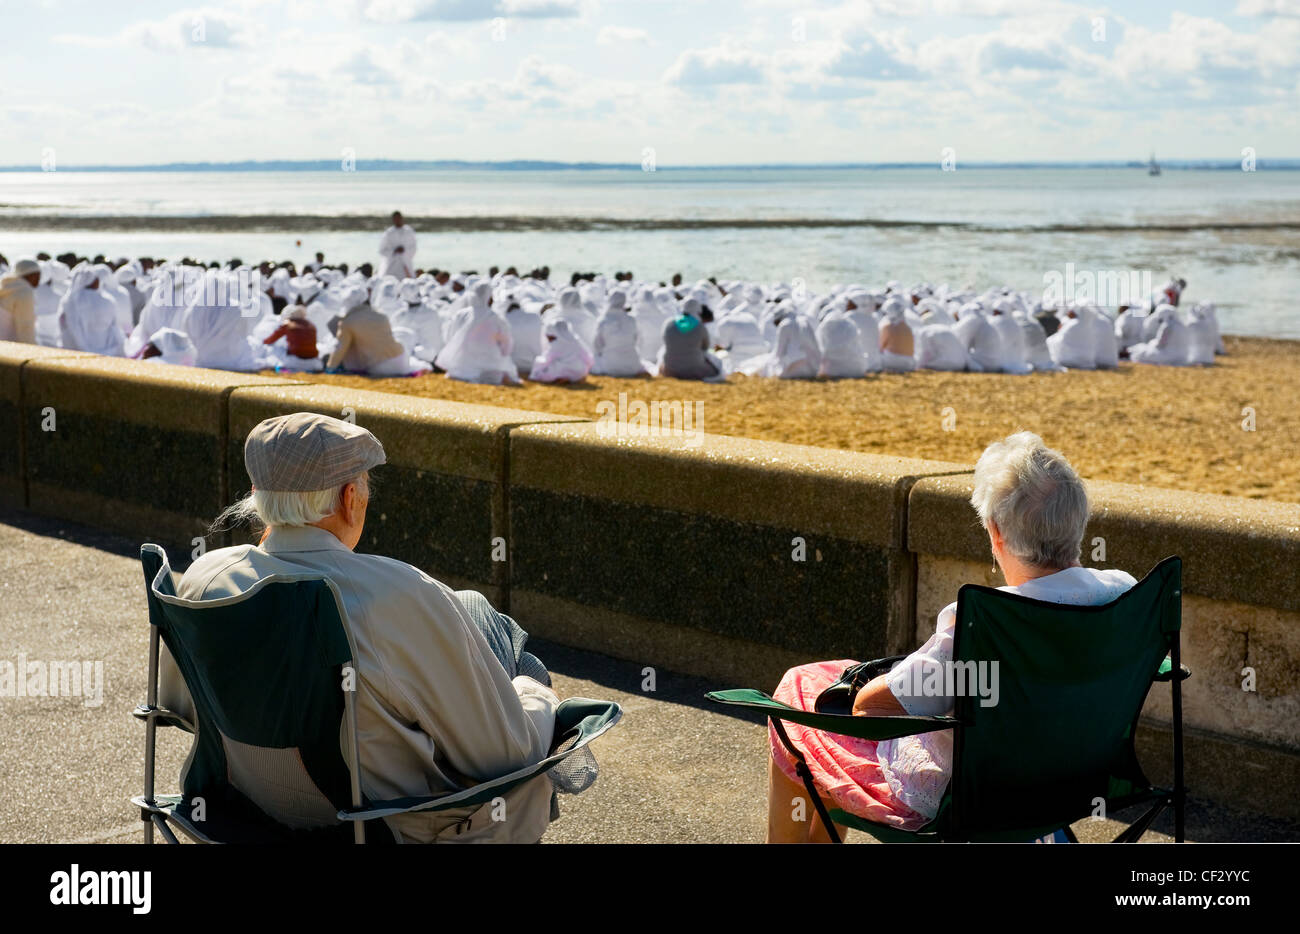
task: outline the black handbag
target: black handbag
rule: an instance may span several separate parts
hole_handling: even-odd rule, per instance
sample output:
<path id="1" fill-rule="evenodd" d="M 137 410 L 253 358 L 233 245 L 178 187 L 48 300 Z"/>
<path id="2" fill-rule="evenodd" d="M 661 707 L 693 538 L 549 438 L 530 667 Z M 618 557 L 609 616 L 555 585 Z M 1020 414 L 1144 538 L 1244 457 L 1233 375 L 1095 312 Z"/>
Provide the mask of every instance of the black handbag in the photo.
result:
<path id="1" fill-rule="evenodd" d="M 828 714 L 851 715 L 856 696 L 868 682 L 891 669 L 895 663 L 907 656 L 899 655 L 847 666 L 839 679 L 821 692 L 816 699 L 814 705 L 815 712 Z"/>

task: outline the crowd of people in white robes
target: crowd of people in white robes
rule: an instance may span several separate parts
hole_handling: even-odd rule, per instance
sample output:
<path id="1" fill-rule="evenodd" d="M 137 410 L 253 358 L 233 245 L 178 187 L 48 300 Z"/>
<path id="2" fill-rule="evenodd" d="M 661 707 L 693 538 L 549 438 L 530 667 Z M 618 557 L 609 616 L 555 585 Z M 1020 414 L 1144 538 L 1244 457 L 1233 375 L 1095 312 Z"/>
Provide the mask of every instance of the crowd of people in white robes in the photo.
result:
<path id="1" fill-rule="evenodd" d="M 335 268 L 319 261 L 300 274 L 290 267 L 232 265 L 222 268 L 133 260 L 104 263 L 42 259 L 33 296 L 36 343 L 97 353 L 232 370 L 320 370 L 390 376 L 442 371 L 450 378 L 480 383 L 577 382 L 592 374 L 622 377 L 657 376 L 722 381 L 735 373 L 785 379 L 852 379 L 872 373 L 929 370 L 1012 373 L 1113 368 L 1124 358 L 1140 364 L 1209 365 L 1223 349 L 1214 304 L 1179 305 L 1184 283 L 1174 279 L 1152 298 L 1113 311 L 1090 305 L 1044 308 L 1040 297 L 1005 286 L 979 291 L 927 284 L 843 285 L 818 293 L 780 283 L 701 280 L 692 284 L 639 281 L 629 274 L 585 276 L 554 284 L 547 275 L 494 271 L 489 276 L 413 270 L 414 241 L 408 226 L 385 233 L 382 270 Z M 27 259 L 17 291 L 36 278 Z"/>

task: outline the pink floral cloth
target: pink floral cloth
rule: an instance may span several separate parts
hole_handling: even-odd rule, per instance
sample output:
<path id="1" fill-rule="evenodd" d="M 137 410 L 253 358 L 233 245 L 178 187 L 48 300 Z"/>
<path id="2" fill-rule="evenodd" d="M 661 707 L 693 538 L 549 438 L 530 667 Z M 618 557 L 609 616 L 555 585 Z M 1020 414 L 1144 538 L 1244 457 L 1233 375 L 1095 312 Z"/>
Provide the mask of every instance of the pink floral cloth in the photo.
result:
<path id="1" fill-rule="evenodd" d="M 818 731 L 789 721 L 782 722 L 790 740 L 803 754 L 819 791 L 830 806 L 869 820 L 907 830 L 914 830 L 928 822 L 928 818 L 910 809 L 894 795 L 878 763 L 877 742 Z M 808 664 L 788 670 L 773 695 L 775 699 L 796 708 L 812 711 L 818 694 L 837 680 L 846 667 L 855 663 L 849 659 Z M 791 781 L 803 785 L 795 769 L 795 760 L 769 723 L 769 741 L 774 762 Z"/>

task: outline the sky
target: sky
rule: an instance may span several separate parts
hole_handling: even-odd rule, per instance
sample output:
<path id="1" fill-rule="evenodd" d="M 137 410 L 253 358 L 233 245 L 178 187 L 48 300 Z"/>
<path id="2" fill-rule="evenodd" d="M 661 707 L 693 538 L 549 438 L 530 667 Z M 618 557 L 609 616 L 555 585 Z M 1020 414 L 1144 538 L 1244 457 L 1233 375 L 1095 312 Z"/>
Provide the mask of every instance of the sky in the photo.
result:
<path id="1" fill-rule="evenodd" d="M 754 0 L 215 0 L 200 7 L 135 0 L 128 5 L 78 0 L 0 0 L 7 38 L 0 64 L 0 165 L 37 165 L 48 154 L 61 166 L 287 159 L 559 160 L 668 165 L 859 162 L 1144 160 L 1153 151 L 1163 158 L 1239 160 L 1247 147 L 1260 159 L 1300 157 L 1300 0 L 1147 0 L 1108 7 L 1047 0 L 853 0 L 845 3 Z"/>

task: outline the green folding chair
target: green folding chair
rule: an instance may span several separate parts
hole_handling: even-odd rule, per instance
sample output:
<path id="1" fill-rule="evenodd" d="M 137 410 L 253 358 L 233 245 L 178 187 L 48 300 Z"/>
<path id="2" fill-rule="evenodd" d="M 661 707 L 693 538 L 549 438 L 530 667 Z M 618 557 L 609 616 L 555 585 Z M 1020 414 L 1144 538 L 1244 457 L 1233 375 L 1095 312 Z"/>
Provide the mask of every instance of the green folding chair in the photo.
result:
<path id="1" fill-rule="evenodd" d="M 1173 805 L 1176 842 L 1183 842 L 1184 806 L 1181 684 L 1191 673 L 1180 663 L 1181 559 L 1172 556 L 1160 562 L 1143 580 L 1112 602 L 1099 606 L 1068 606 L 1036 600 L 985 586 L 965 585 L 959 589 L 954 649 L 956 663 L 997 663 L 999 703 L 984 707 L 973 691 L 956 698 L 953 717 L 865 717 L 807 712 L 786 705 L 757 690 L 730 690 L 707 693 L 709 700 L 764 712 L 791 753 L 816 810 L 835 842 L 841 842 L 835 824 L 861 830 L 884 842 L 983 841 L 1030 841 L 1058 833 L 1076 843 L 1070 824 L 1099 812 L 1109 814 L 1144 803 L 1148 808 L 1113 841 L 1136 842 L 1166 806 Z M 949 728 L 954 730 L 953 774 L 935 819 L 914 831 L 906 831 L 825 807 L 801 753 L 789 742 L 782 720 L 858 739 L 884 740 Z M 1173 790 L 1152 786 L 1138 763 L 1134 743 L 1137 721 L 1150 686 L 1158 680 L 1172 683 Z M 906 655 L 873 661 L 871 677 L 887 671 Z"/>
<path id="2" fill-rule="evenodd" d="M 361 793 L 354 689 L 356 649 L 339 593 L 327 577 L 276 575 L 261 580 L 244 595 L 196 602 L 177 597 L 175 576 L 161 547 L 148 543 L 141 548 L 151 626 L 146 703 L 133 711 L 146 727 L 144 793 L 130 800 L 140 810 L 146 844 L 152 842 L 155 828 L 168 843 L 179 842 L 171 824 L 199 843 L 394 842 L 382 818 L 412 811 L 471 810 L 550 770 L 618 723 L 622 711 L 616 703 L 573 698 L 558 705 L 553 753 L 539 763 L 453 793 L 370 802 Z M 158 727 L 174 727 L 196 735 L 181 777 L 181 794 L 154 794 L 155 740 Z M 195 722 L 158 705 L 159 640 L 169 648 L 193 700 Z"/>

